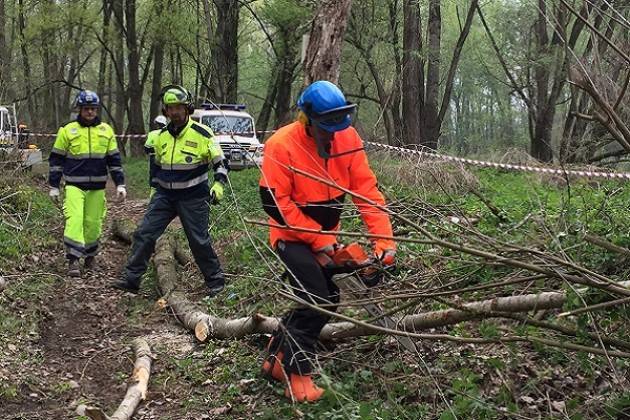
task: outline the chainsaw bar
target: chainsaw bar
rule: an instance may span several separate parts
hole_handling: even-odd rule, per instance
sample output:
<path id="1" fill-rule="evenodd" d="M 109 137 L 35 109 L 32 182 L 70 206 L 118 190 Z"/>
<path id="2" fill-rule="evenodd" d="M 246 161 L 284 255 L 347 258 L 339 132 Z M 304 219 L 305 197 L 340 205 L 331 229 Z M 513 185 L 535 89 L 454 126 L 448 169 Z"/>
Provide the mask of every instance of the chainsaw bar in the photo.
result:
<path id="1" fill-rule="evenodd" d="M 357 298 L 368 296 L 372 294 L 370 289 L 353 275 L 343 277 L 344 281 L 339 282 L 339 288 Z M 368 303 L 361 306 L 367 311 L 370 316 L 380 318 L 374 322 L 375 324 L 386 328 L 396 330 L 397 328 L 397 323 L 391 316 L 383 316 L 384 312 L 380 306 L 374 303 Z M 394 335 L 395 339 L 408 351 L 414 353 L 418 351 L 414 342 L 411 338 L 406 336 Z"/>

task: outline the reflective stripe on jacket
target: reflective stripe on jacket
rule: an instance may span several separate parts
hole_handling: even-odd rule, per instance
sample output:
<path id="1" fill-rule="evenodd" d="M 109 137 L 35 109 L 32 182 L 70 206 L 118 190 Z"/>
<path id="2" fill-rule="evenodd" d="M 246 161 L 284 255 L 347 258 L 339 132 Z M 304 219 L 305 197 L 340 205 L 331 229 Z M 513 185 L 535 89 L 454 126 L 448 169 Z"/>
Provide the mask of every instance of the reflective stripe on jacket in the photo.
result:
<path id="1" fill-rule="evenodd" d="M 224 157 L 221 149 L 215 141 L 211 129 L 190 119 L 175 139 L 167 128 L 161 130 L 154 142 L 153 146 L 155 153 L 155 175 L 152 181 L 165 190 L 188 190 L 203 184 L 207 187 L 208 175 L 208 166 L 212 165 L 214 172 L 214 180 L 225 183 L 227 179 L 227 168 L 224 164 Z"/>
<path id="2" fill-rule="evenodd" d="M 60 128 L 58 133 L 49 158 L 50 169 L 49 176 L 49 182 L 52 187 L 58 188 L 63 177 L 66 183 L 87 190 L 104 189 L 107 178 L 109 172 L 116 185 L 124 185 L 124 175 L 119 152 L 113 130 L 107 123 L 98 123 L 92 126 L 83 126 L 77 121 L 73 121 Z"/>
<path id="3" fill-rule="evenodd" d="M 157 187 L 158 183 L 154 180 L 156 175 L 157 167 L 155 163 L 155 153 L 154 144 L 162 129 L 157 129 L 149 132 L 147 136 L 144 146 L 145 153 L 147 153 L 149 160 L 149 181 L 150 187 L 155 188 Z"/>
<path id="4" fill-rule="evenodd" d="M 385 204 L 384 198 L 377 188 L 377 180 L 369 166 L 366 153 L 362 149 L 363 143 L 355 129 L 351 127 L 342 131 L 335 133 L 330 152 L 333 157 L 324 159 L 318 155 L 314 139 L 308 136 L 304 124 L 295 122 L 278 130 L 265 144 L 261 178 L 259 184 L 264 209 L 271 217 L 270 223 L 275 223 L 304 228 L 320 230 L 337 230 L 345 196 L 341 191 L 317 181 L 291 171 L 288 167 L 294 167 L 318 177 L 326 179 L 338 185 L 365 197 L 381 205 Z M 353 198 L 352 200 L 359 210 L 369 233 L 392 236 L 392 228 L 388 214 L 365 201 Z M 270 240 L 274 248 L 278 240 L 306 242 L 314 251 L 336 242 L 335 236 L 270 228 Z M 388 240 L 376 240 L 380 248 L 395 249 L 395 242 Z M 354 151 L 354 152 L 335 157 L 335 154 Z"/>

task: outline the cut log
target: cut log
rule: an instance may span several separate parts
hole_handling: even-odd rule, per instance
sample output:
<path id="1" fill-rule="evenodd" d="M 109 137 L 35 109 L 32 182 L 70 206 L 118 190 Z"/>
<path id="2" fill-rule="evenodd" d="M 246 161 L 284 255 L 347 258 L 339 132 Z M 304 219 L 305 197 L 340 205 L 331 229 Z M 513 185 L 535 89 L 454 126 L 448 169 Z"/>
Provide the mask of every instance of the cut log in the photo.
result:
<path id="1" fill-rule="evenodd" d="M 139 338 L 133 341 L 133 347 L 136 359 L 132 375 L 130 381 L 131 383 L 123 400 L 114 414 L 110 417 L 105 414 L 100 408 L 87 407 L 84 414 L 93 420 L 126 420 L 131 419 L 140 402 L 146 398 L 151 367 L 152 357 L 150 347 L 145 339 Z"/>
<path id="2" fill-rule="evenodd" d="M 116 238 L 127 244 L 131 244 L 133 240 L 133 234 L 136 228 L 136 227 L 130 220 L 126 219 L 115 219 L 112 224 L 112 233 L 114 236 Z"/>

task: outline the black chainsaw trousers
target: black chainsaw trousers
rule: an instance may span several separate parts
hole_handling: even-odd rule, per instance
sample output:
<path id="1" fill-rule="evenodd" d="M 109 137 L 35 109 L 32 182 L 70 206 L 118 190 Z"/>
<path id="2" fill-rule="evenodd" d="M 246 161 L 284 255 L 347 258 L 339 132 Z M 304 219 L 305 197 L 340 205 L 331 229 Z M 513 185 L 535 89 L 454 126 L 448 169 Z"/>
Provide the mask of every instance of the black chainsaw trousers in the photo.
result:
<path id="1" fill-rule="evenodd" d="M 292 293 L 305 302 L 298 305 L 283 316 L 280 327 L 274 333 L 270 351 L 273 355 L 279 352 L 284 352 L 283 363 L 286 372 L 302 375 L 309 374 L 313 369 L 313 362 L 319 335 L 324 326 L 329 321 L 330 316 L 316 310 L 306 304 L 316 305 L 329 311 L 336 312 L 339 301 L 339 289 L 332 279 L 334 273 L 322 268 L 316 260 L 315 255 L 307 244 L 299 242 L 281 242 L 277 244 L 277 252 L 281 260 L 285 263 L 287 270 L 285 276 L 288 280 L 287 286 Z"/>

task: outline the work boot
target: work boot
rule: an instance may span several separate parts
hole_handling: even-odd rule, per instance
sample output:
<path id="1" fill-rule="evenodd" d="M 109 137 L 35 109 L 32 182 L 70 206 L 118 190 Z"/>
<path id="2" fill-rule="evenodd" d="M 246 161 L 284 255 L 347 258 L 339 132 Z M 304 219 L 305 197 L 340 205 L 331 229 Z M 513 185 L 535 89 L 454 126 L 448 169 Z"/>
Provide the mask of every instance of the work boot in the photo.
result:
<path id="1" fill-rule="evenodd" d="M 137 294 L 139 291 L 139 286 L 131 283 L 127 281 L 128 280 L 124 278 L 117 281 L 110 286 L 112 287 L 120 290 L 129 292 L 133 294 Z"/>
<path id="2" fill-rule="evenodd" d="M 78 259 L 69 259 L 68 262 L 68 266 L 67 275 L 70 277 L 80 277 L 81 275 Z"/>
<path id="3" fill-rule="evenodd" d="M 225 285 L 225 278 L 221 275 L 207 280 L 205 282 L 207 288 L 206 295 L 207 298 L 212 298 L 218 294 L 224 289 Z"/>
<path id="4" fill-rule="evenodd" d="M 285 390 L 285 395 L 287 398 L 291 398 L 297 402 L 313 402 L 319 400 L 326 391 L 322 388 L 318 387 L 313 381 L 311 375 L 300 375 L 291 373 L 288 386 Z"/>
<path id="5" fill-rule="evenodd" d="M 84 268 L 86 271 L 90 271 L 94 270 L 96 265 L 95 262 L 95 257 L 93 256 L 89 256 L 84 259 Z"/>
<path id="6" fill-rule="evenodd" d="M 280 382 L 286 382 L 287 376 L 283 368 L 282 362 L 284 357 L 284 353 L 280 351 L 276 353 L 270 352 L 274 338 L 272 336 L 266 350 L 270 353 L 265 360 L 262 367 L 262 373 L 264 377 L 270 380 L 274 380 Z"/>

